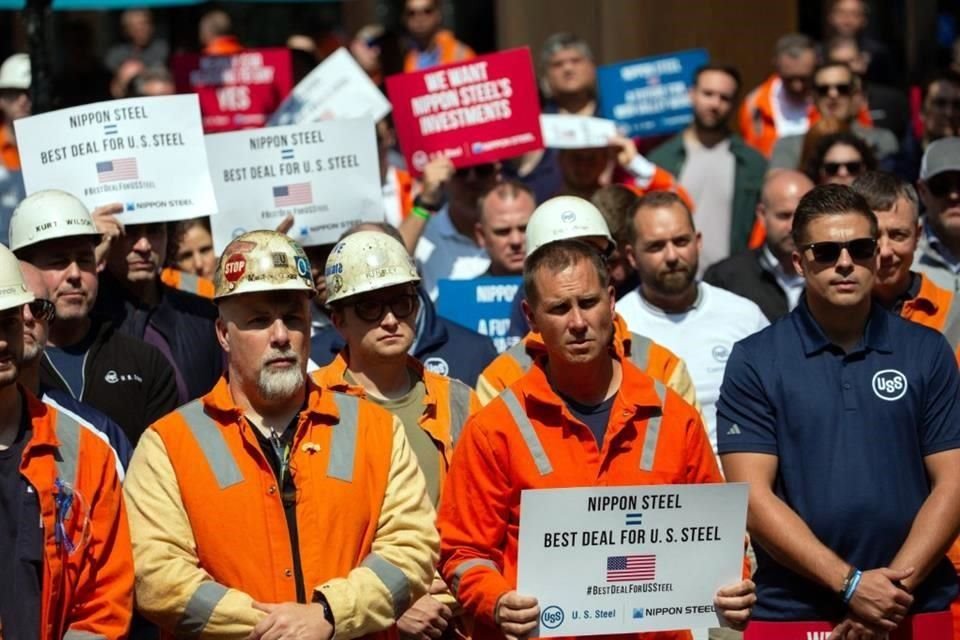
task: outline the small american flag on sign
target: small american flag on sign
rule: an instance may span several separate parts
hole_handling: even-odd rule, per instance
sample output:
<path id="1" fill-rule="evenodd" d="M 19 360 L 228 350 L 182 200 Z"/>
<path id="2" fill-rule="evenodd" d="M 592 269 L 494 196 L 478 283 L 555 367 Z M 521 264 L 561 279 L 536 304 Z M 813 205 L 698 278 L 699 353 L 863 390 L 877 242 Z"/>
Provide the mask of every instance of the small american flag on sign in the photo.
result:
<path id="1" fill-rule="evenodd" d="M 612 556 L 607 558 L 606 582 L 636 582 L 651 581 L 655 580 L 656 564 L 656 555 L 643 555 Z"/>
<path id="2" fill-rule="evenodd" d="M 299 183 L 289 185 L 277 186 L 273 187 L 274 206 L 279 207 L 286 207 L 290 206 L 312 204 L 312 191 L 310 183 Z"/>
<path id="3" fill-rule="evenodd" d="M 110 161 L 96 162 L 96 169 L 98 176 L 98 183 L 103 183 L 126 180 L 134 180 L 139 178 L 138 172 L 137 161 L 135 158 L 123 158 Z"/>

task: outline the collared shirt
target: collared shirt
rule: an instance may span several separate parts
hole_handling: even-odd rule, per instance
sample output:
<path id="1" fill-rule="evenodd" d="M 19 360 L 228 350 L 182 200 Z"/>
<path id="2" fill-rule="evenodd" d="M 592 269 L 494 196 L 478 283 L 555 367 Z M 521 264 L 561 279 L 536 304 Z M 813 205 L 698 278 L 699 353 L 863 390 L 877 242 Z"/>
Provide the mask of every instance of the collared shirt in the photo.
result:
<path id="1" fill-rule="evenodd" d="M 786 273 L 779 261 L 773 254 L 769 247 L 765 244 L 759 257 L 759 262 L 762 268 L 772 274 L 775 278 L 777 283 L 783 291 L 786 296 L 788 304 L 788 308 L 792 310 L 796 307 L 804 290 L 805 284 L 804 278 L 798 274 L 790 274 Z"/>
<path id="2" fill-rule="evenodd" d="M 905 304 L 910 301 L 917 299 L 920 294 L 923 278 L 921 274 L 911 272 L 910 277 L 911 279 L 908 287 L 894 302 L 889 310 L 899 315 L 904 316 L 901 312 Z"/>
<path id="3" fill-rule="evenodd" d="M 453 225 L 447 205 L 436 214 L 427 224 L 423 234 L 418 243 L 414 255 L 420 265 L 423 286 L 432 300 L 436 300 L 438 295 L 438 281 L 442 279 L 471 279 L 483 274 L 490 267 L 490 261 L 486 250 L 476 244 L 474 240 L 463 235 Z"/>
<path id="4" fill-rule="evenodd" d="M 906 539 L 917 513 L 930 492 L 924 457 L 960 446 L 960 376 L 952 352 L 940 333 L 902 319 L 874 304 L 860 343 L 847 354 L 827 338 L 803 301 L 788 317 L 737 344 L 730 355 L 718 403 L 719 453 L 751 452 L 775 455 L 779 463 L 773 491 L 807 524 L 818 539 L 846 561 L 864 571 L 888 566 Z M 757 602 L 753 616 L 759 620 L 838 620 L 846 611 L 836 594 L 784 568 L 758 545 Z M 915 592 L 914 612 L 946 611 L 957 592 L 956 574 L 945 557 Z"/>
<path id="5" fill-rule="evenodd" d="M 630 331 L 647 337 L 671 350 L 685 362 L 696 389 L 696 398 L 700 403 L 712 445 L 716 447 L 716 404 L 728 356 L 736 342 L 767 326 L 769 322 L 758 306 L 750 300 L 706 283 L 698 283 L 698 298 L 691 308 L 682 313 L 667 313 L 651 304 L 641 296 L 638 289 L 628 294 L 616 303 L 617 312 L 624 318 Z"/>

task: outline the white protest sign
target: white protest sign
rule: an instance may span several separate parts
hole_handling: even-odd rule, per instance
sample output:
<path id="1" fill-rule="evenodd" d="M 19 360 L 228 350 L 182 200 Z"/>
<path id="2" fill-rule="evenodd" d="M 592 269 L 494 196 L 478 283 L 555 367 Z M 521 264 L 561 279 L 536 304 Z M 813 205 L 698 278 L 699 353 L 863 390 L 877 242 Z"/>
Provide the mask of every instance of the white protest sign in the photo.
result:
<path id="1" fill-rule="evenodd" d="M 14 121 L 27 194 L 46 189 L 61 189 L 77 196 L 91 210 L 98 206 L 118 202 L 125 206 L 120 220 L 129 224 L 181 220 L 218 213 L 208 170 L 197 95 L 167 96 L 135 98 L 90 104 L 46 113 Z"/>
<path id="2" fill-rule="evenodd" d="M 540 626 L 530 635 L 543 637 L 633 633 L 721 626 L 712 602 L 718 588 L 741 581 L 747 502 L 746 483 L 526 490 L 522 492 L 519 534 L 518 593 L 537 597 L 541 609 Z"/>
<path id="3" fill-rule="evenodd" d="M 616 122 L 600 118 L 565 114 L 541 114 L 540 119 L 544 145 L 548 148 L 567 149 L 578 149 L 607 147 L 611 137 L 617 135 Z"/>
<path id="4" fill-rule="evenodd" d="M 220 253 L 235 236 L 248 231 L 275 228 L 289 213 L 294 215 L 294 225 L 288 234 L 306 247 L 335 242 L 343 231 L 360 222 L 384 220 L 377 144 L 373 120 L 361 118 L 214 134 L 206 136 L 207 152 L 220 214 L 211 219 L 215 250 Z"/>
<path id="5" fill-rule="evenodd" d="M 377 122 L 391 111 L 391 104 L 345 48 L 341 47 L 327 58 L 300 81 L 267 122 L 268 126 L 285 125 L 322 120 L 367 117 Z"/>

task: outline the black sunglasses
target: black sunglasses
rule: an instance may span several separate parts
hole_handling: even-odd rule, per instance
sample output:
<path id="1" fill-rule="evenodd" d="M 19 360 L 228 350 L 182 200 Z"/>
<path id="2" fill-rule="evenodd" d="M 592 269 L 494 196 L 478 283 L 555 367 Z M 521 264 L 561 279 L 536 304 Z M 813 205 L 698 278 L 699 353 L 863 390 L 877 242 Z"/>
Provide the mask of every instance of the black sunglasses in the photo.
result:
<path id="1" fill-rule="evenodd" d="M 38 298 L 26 304 L 29 309 L 31 314 L 35 319 L 48 322 L 52 321 L 55 315 L 55 305 L 47 299 Z"/>
<path id="2" fill-rule="evenodd" d="M 841 168 L 845 168 L 848 175 L 855 176 L 859 175 L 862 171 L 864 166 L 862 161 L 851 161 L 847 162 L 823 162 L 823 170 L 826 175 L 832 177 L 836 177 L 839 173 Z"/>
<path id="3" fill-rule="evenodd" d="M 839 258 L 843 249 L 847 250 L 852 260 L 864 261 L 875 257 L 877 250 L 877 241 L 872 238 L 859 238 L 847 242 L 825 241 L 807 244 L 802 247 L 803 251 L 810 250 L 816 262 L 826 264 L 835 263 Z"/>
<path id="4" fill-rule="evenodd" d="M 960 193 L 960 173 L 948 171 L 937 175 L 926 181 L 927 186 L 930 192 L 934 197 L 941 198 L 946 197 L 952 193 Z"/>
<path id="5" fill-rule="evenodd" d="M 815 92 L 821 97 L 825 97 L 829 95 L 832 90 L 836 90 L 837 94 L 841 96 L 850 96 L 853 92 L 853 83 L 838 83 L 836 84 L 815 84 Z"/>
<path id="6" fill-rule="evenodd" d="M 470 177 L 474 177 L 477 179 L 486 179 L 495 175 L 497 169 L 494 164 L 482 164 L 458 169 L 454 172 L 457 177 L 462 179 Z"/>
<path id="7" fill-rule="evenodd" d="M 418 297 L 413 294 L 402 294 L 388 300 L 359 300 L 352 305 L 357 316 L 361 319 L 368 322 L 375 322 L 381 320 L 388 308 L 397 319 L 404 319 L 408 317 L 416 310 Z"/>

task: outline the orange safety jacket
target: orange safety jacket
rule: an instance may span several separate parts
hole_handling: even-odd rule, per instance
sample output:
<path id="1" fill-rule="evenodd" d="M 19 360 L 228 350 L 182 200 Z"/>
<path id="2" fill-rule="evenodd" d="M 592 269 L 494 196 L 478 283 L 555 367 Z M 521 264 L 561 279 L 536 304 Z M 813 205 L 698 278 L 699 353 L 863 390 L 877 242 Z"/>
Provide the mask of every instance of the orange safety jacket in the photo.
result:
<path id="1" fill-rule="evenodd" d="M 475 392 L 463 382 L 426 370 L 420 361 L 408 355 L 407 364 L 424 382 L 426 393 L 424 408 L 419 424 L 431 437 L 438 449 L 441 487 L 450 463 L 455 444 L 467 419 L 482 407 Z M 363 386 L 349 383 L 345 377 L 349 361 L 349 352 L 345 347 L 330 364 L 312 373 L 314 383 L 326 389 L 363 398 L 367 395 Z"/>
<path id="2" fill-rule="evenodd" d="M 477 56 L 470 47 L 456 39 L 453 33 L 448 30 L 439 30 L 434 38 L 433 45 L 439 52 L 438 66 L 472 59 Z M 418 52 L 415 48 L 406 54 L 404 64 L 404 72 L 411 72 L 423 69 L 418 66 Z"/>
<path id="3" fill-rule="evenodd" d="M 615 313 L 613 348 L 618 358 L 628 359 L 643 372 L 674 390 L 686 401 L 699 410 L 694 386 L 684 362 L 670 350 L 646 337 L 631 333 L 622 317 Z M 477 389 L 481 403 L 487 404 L 508 387 L 518 380 L 530 370 L 535 360 L 546 355 L 546 349 L 541 334 L 531 331 L 524 338 L 492 361 L 478 378 Z"/>
<path id="4" fill-rule="evenodd" d="M 775 84 L 780 78 L 774 73 L 766 79 L 761 85 L 749 93 L 740 106 L 738 119 L 740 132 L 745 142 L 769 159 L 778 136 L 773 108 L 773 91 Z"/>
<path id="5" fill-rule="evenodd" d="M 203 49 L 203 55 L 237 55 L 245 49 L 236 36 L 230 35 L 214 37 Z"/>
<path id="6" fill-rule="evenodd" d="M 163 283 L 173 288 L 210 299 L 214 298 L 215 286 L 211 280 L 171 267 L 166 267 L 161 272 L 160 278 Z"/>
<path id="7" fill-rule="evenodd" d="M 528 489 L 579 487 L 713 483 L 723 481 L 699 413 L 681 398 L 626 360 L 622 360 L 622 381 L 613 403 L 603 444 L 599 448 L 590 429 L 571 414 L 564 401 L 552 390 L 539 361 L 527 374 L 468 421 L 454 455 L 438 517 L 441 540 L 440 572 L 466 610 L 477 618 L 473 640 L 503 639 L 494 622 L 495 606 L 501 595 L 516 588 L 518 543 L 521 491 Z M 690 638 L 688 631 L 632 635 L 634 639 L 676 640 Z"/>
<path id="8" fill-rule="evenodd" d="M 133 609 L 134 565 L 128 526 L 114 452 L 109 445 L 90 429 L 83 426 L 69 415 L 43 403 L 19 386 L 32 427 L 32 435 L 23 452 L 20 471 L 39 499 L 43 540 L 41 626 L 36 636 L 42 640 L 117 639 L 126 637 Z"/>
<path id="9" fill-rule="evenodd" d="M 154 423 L 140 439 L 125 482 L 137 568 L 137 608 L 166 633 L 177 636 L 245 637 L 266 614 L 251 607 L 253 602 L 296 602 L 295 566 L 282 496 L 276 478 L 242 409 L 234 403 L 227 379 L 221 378 L 212 391 Z M 299 559 L 308 599 L 321 594 L 328 602 L 335 621 L 335 638 L 398 638 L 394 620 L 425 592 L 433 577 L 438 539 L 424 481 L 398 419 L 376 405 L 356 397 L 323 390 L 308 380 L 306 405 L 297 418 L 289 456 L 289 472 L 294 475 Z"/>

